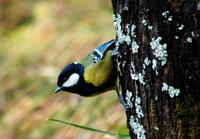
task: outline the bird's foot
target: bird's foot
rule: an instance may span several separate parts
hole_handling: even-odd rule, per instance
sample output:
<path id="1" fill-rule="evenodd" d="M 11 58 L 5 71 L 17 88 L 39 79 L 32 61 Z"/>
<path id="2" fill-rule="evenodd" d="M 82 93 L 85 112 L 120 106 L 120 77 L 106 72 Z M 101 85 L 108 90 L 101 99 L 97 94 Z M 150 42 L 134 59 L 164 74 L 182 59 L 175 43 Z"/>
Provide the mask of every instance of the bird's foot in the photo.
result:
<path id="1" fill-rule="evenodd" d="M 128 107 L 129 108 L 127 104 L 125 102 L 122 95 L 119 94 L 119 92 L 117 92 L 118 98 L 120 102 L 123 106 L 126 111 L 127 111 Z"/>

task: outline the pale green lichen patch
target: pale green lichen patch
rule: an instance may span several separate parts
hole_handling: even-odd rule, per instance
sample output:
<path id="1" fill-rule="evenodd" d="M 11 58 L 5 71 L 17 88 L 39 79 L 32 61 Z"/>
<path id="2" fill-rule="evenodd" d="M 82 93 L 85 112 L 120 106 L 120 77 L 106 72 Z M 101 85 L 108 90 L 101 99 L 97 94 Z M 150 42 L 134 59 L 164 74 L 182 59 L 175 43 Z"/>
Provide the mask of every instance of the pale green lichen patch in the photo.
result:
<path id="1" fill-rule="evenodd" d="M 136 38 L 136 36 L 135 32 L 136 26 L 133 24 L 131 27 L 131 36 L 135 38 Z"/>
<path id="2" fill-rule="evenodd" d="M 184 27 L 184 25 L 182 24 L 177 28 L 180 30 L 182 30 Z"/>
<path id="3" fill-rule="evenodd" d="M 140 73 L 136 72 L 136 70 L 133 62 L 131 62 L 131 69 L 132 67 L 131 74 L 131 78 L 134 80 L 138 80 L 141 84 L 145 85 L 144 76 L 145 72 L 143 70 L 143 73 Z"/>
<path id="4" fill-rule="evenodd" d="M 132 44 L 132 52 L 133 54 L 138 53 L 139 46 L 136 41 L 133 41 Z"/>
<path id="5" fill-rule="evenodd" d="M 135 106 L 138 119 L 139 118 L 145 117 L 144 116 L 141 105 L 140 106 L 141 102 L 141 98 L 136 95 L 135 102 Z"/>
<path id="6" fill-rule="evenodd" d="M 132 100 L 133 102 L 132 94 L 133 96 L 132 92 L 131 92 L 127 90 L 126 95 L 126 99 L 125 97 L 126 101 L 126 102 L 129 108 L 133 108 Z"/>
<path id="7" fill-rule="evenodd" d="M 132 46 L 131 49 L 132 47 L 132 52 L 133 54 L 138 53 L 139 46 L 135 40 L 133 39 L 131 46 Z M 131 27 L 131 36 L 134 38 L 136 38 L 136 33 L 135 32 L 136 26 L 133 24 Z"/>
<path id="8" fill-rule="evenodd" d="M 127 30 L 126 34 L 124 34 L 122 29 L 121 26 L 122 19 L 120 14 L 118 14 L 114 15 L 116 14 L 113 15 L 114 25 L 116 30 L 116 34 L 118 39 L 117 38 L 116 44 L 117 48 L 121 43 L 122 45 L 125 41 L 127 44 L 128 45 L 132 44 L 131 45 L 133 55 L 134 54 L 138 52 L 139 46 L 135 40 L 134 39 L 131 43 L 131 35 L 134 38 L 136 38 L 136 35 L 134 31 L 136 27 L 137 26 L 133 25 L 130 28 L 130 24 L 127 24 L 126 27 L 126 32 Z"/>
<path id="9" fill-rule="evenodd" d="M 153 51 L 154 56 L 159 60 L 161 61 L 161 65 L 164 66 L 166 64 L 167 60 L 167 56 L 168 56 L 166 48 L 167 48 L 167 44 L 166 43 L 162 44 L 160 42 L 162 39 L 162 37 L 158 37 L 157 39 L 153 38 L 152 37 L 152 41 L 150 43 L 151 48 Z"/>
<path id="10" fill-rule="evenodd" d="M 167 17 L 169 13 L 169 11 L 164 11 L 162 14 L 163 17 L 167 18 Z"/>
<path id="11" fill-rule="evenodd" d="M 147 56 L 144 60 L 144 63 L 148 66 L 151 62 Z"/>
<path id="12" fill-rule="evenodd" d="M 134 118 L 133 114 L 132 116 L 131 114 L 129 121 L 129 123 L 137 137 L 137 139 L 146 139 L 145 132 L 146 132 L 143 126 L 144 125 L 141 125 L 138 119 L 139 118 Z"/>
<path id="13" fill-rule="evenodd" d="M 159 74 L 157 70 L 157 60 L 153 59 L 152 62 L 152 68 L 156 73 L 156 75 L 160 75 Z"/>
<path id="14" fill-rule="evenodd" d="M 152 28 L 154 27 L 149 25 L 148 28 L 150 30 L 154 29 Z"/>
<path id="15" fill-rule="evenodd" d="M 187 42 L 192 43 L 192 39 L 193 38 L 189 37 L 187 38 Z"/>
<path id="16" fill-rule="evenodd" d="M 162 91 L 166 91 L 172 99 L 174 96 L 179 96 L 180 93 L 180 89 L 176 89 L 172 86 L 170 86 L 165 83 L 163 83 L 162 90 Z"/>
<path id="17" fill-rule="evenodd" d="M 179 39 L 179 36 L 175 36 L 175 39 Z"/>
<path id="18" fill-rule="evenodd" d="M 122 19 L 120 14 L 115 14 L 117 15 L 114 14 L 113 16 L 114 24 L 116 31 L 117 38 L 118 38 L 116 42 L 116 45 L 118 48 L 119 44 L 123 44 L 125 42 L 128 44 L 126 45 L 130 45 L 131 41 L 131 38 L 129 34 L 130 33 L 124 34 L 122 29 L 121 26 Z M 130 25 L 125 26 L 127 27 Z"/>
<path id="19" fill-rule="evenodd" d="M 171 17 L 173 16 L 169 16 L 168 18 L 169 19 L 167 20 L 171 22 L 173 18 Z"/>
<path id="20" fill-rule="evenodd" d="M 145 85 L 144 79 L 144 75 L 141 73 L 138 74 L 139 82 L 144 85 Z"/>
<path id="21" fill-rule="evenodd" d="M 147 25 L 147 21 L 144 19 L 143 18 L 142 23 L 145 27 Z"/>

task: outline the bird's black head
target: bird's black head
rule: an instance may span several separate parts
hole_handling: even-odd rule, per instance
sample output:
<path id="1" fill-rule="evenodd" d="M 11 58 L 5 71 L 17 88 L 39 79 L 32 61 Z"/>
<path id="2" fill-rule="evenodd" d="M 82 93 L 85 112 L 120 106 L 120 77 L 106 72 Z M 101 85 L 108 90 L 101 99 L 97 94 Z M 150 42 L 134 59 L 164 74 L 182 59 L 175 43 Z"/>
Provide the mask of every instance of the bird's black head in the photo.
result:
<path id="1" fill-rule="evenodd" d="M 79 83 L 80 85 L 80 81 L 81 82 L 83 78 L 84 68 L 80 63 L 73 63 L 71 64 L 70 64 L 63 69 L 58 77 L 57 84 L 58 87 L 57 88 L 55 91 L 55 93 L 59 92 L 61 90 L 72 92 L 74 87 L 75 89 Z"/>

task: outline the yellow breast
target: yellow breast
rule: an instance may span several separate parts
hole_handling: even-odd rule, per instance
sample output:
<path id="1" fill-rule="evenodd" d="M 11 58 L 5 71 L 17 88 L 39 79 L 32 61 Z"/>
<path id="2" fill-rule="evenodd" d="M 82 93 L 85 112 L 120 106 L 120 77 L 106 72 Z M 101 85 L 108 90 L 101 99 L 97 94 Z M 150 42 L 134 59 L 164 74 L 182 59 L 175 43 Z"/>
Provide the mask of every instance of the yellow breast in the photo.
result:
<path id="1" fill-rule="evenodd" d="M 86 82 L 91 83 L 95 86 L 96 86 L 96 87 L 101 85 L 101 84 L 105 83 L 111 74 L 112 72 L 113 63 L 112 62 L 112 58 L 111 56 L 112 52 L 113 51 L 109 50 L 103 60 L 100 61 L 94 65 L 89 67 L 86 70 L 85 68 L 84 77 Z"/>

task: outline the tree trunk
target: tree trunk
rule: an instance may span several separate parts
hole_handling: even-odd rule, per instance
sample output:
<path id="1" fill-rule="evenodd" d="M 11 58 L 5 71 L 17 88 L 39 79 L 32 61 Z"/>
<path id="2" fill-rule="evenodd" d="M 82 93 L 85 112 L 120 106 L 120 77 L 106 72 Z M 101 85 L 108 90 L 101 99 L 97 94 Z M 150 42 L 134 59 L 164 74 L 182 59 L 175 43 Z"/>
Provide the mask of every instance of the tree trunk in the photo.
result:
<path id="1" fill-rule="evenodd" d="M 200 138 L 200 77 L 200 41 L 199 37 L 200 33 L 200 2 L 196 0 L 112 0 L 114 15 L 113 15 L 116 32 L 116 43 L 118 54 L 115 59 L 115 64 L 117 67 L 124 100 L 129 107 L 126 112 L 127 116 L 127 125 L 130 130 L 130 135 L 132 138 L 143 139 L 145 138 L 150 139 L 160 139 L 193 138 L 195 139 Z"/>

